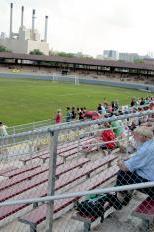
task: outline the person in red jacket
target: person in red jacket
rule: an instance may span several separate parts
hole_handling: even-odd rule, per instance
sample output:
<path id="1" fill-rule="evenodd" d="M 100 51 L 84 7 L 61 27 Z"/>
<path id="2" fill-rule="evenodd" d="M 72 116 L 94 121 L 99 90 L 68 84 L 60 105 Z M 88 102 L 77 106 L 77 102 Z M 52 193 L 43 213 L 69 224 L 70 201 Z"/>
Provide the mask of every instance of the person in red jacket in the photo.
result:
<path id="1" fill-rule="evenodd" d="M 109 123 L 105 123 L 104 125 L 107 129 L 102 131 L 101 134 L 101 138 L 100 140 L 104 142 L 114 141 L 116 138 L 116 136 L 112 129 L 110 129 L 110 125 Z M 102 147 L 103 148 L 111 149 L 115 149 L 116 147 L 116 142 L 110 142 L 112 143 L 103 144 Z"/>
<path id="2" fill-rule="evenodd" d="M 62 123 L 62 116 L 60 108 L 57 112 L 55 119 L 56 124 Z"/>

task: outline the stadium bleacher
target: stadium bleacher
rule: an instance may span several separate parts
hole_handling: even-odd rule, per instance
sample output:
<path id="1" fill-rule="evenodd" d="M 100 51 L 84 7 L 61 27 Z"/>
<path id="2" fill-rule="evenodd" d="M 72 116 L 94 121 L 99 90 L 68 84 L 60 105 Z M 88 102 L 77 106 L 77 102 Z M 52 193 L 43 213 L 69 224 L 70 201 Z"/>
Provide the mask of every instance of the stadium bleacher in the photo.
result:
<path id="1" fill-rule="evenodd" d="M 121 154 L 115 152 L 119 152 L 119 148 L 110 152 L 106 151 L 106 156 L 100 151 L 96 137 L 91 136 L 83 138 L 78 141 L 67 142 L 58 144 L 55 180 L 55 194 L 73 192 L 85 190 L 91 190 L 98 187 L 107 186 L 108 182 L 113 183 L 119 168 L 115 163 Z M 4 202 L 7 200 L 12 200 L 36 198 L 44 197 L 48 195 L 49 171 L 49 162 L 51 156 L 46 149 L 33 154 L 29 154 L 23 157 L 25 158 L 18 157 L 18 160 L 24 164 L 19 167 L 13 166 L 14 162 L 10 163 L 10 167 L 1 169 L 0 174 L 2 178 L 0 181 L 0 202 Z M 24 225 L 28 225 L 30 231 L 37 231 L 38 226 L 42 225 L 46 222 L 47 212 L 49 206 L 40 202 L 36 205 L 31 203 L 0 207 L 0 226 L 7 224 L 10 218 L 17 222 L 18 217 L 19 219 L 19 223 L 24 223 Z M 73 211 L 73 206 L 75 202 L 85 199 L 82 197 L 73 197 L 68 199 L 55 200 L 54 205 L 54 219 L 59 215 L 65 217 L 65 213 L 69 210 Z M 153 203 L 150 203 L 150 207 L 148 212 L 142 212 L 142 216 L 149 219 L 149 218 L 153 217 Z M 89 225 L 95 221 L 93 218 L 78 218 L 78 216 L 74 216 L 71 220 L 73 219 L 89 223 Z M 135 210 L 136 215 L 140 216 L 139 208 Z M 85 158 L 85 153 L 89 155 Z"/>
<path id="2" fill-rule="evenodd" d="M 91 189 L 104 183 L 111 178 L 115 176 L 117 172 L 117 167 L 113 172 L 103 171 L 101 174 L 102 169 L 107 165 L 113 162 L 117 159 L 117 156 L 113 155 L 107 157 L 101 158 L 94 162 L 89 159 L 79 157 L 74 160 L 68 161 L 66 159 L 66 163 L 63 163 L 63 161 L 57 159 L 57 165 L 56 174 L 57 178 L 55 187 L 55 191 L 67 188 L 71 188 L 71 184 L 75 185 L 75 190 L 80 190 L 84 187 Z M 0 192 L 0 203 L 8 199 L 24 199 L 27 195 L 28 191 L 31 191 L 29 198 L 47 196 L 48 170 L 48 165 L 44 164 L 35 164 L 31 166 L 25 164 L 24 167 L 17 168 L 12 167 L 9 169 L 5 169 L 0 173 L 2 177 L 9 178 L 6 182 L 6 180 L 1 181 Z M 30 204 L 20 204 L 22 205 L 9 206 L 0 208 L 0 219 L 1 223 L 11 216 L 21 211 L 26 208 L 30 207 Z M 36 226 L 42 221 L 46 213 L 46 205 L 42 205 L 32 211 L 31 213 L 36 215 L 33 219 Z M 60 200 L 59 202 L 55 202 L 54 212 L 60 212 L 64 208 L 70 205 L 77 200 L 77 198 L 73 198 L 68 200 Z M 71 150 L 78 149 L 73 147 L 77 146 L 77 142 L 69 147 L 64 145 L 58 149 L 59 154 L 58 158 L 64 154 L 69 155 Z M 26 214 L 25 218 L 20 216 L 20 222 L 28 221 Z M 80 141 L 82 145 L 90 139 L 85 138 Z M 31 157 L 31 161 L 34 161 L 33 157 L 37 157 L 35 155 Z M 85 184 L 90 177 L 90 183 Z M 41 213 L 41 219 L 38 217 L 40 211 Z M 80 179 L 83 183 L 79 185 L 77 184 L 80 183 Z M 30 161 L 30 158 L 25 161 L 27 162 Z M 47 156 L 47 154 L 43 154 L 42 156 Z M 34 190 L 37 186 L 37 191 Z"/>
<path id="3" fill-rule="evenodd" d="M 94 178 L 91 178 L 91 180 L 90 184 L 87 185 L 86 182 L 75 187 L 75 191 L 80 191 L 83 189 L 91 190 L 101 185 L 116 175 L 118 170 L 118 167 L 114 167 L 114 172 L 112 167 L 111 168 L 103 172 L 99 175 L 98 176 L 94 176 Z M 34 227 L 36 231 L 36 226 L 46 219 L 47 206 L 45 205 L 43 205 L 35 209 L 31 212 L 20 218 L 19 221 L 23 222 L 24 223 L 29 224 L 31 228 L 30 227 L 31 231 Z M 76 198 L 71 198 L 67 200 L 63 200 L 55 202 L 54 209 L 54 213 L 56 213 L 69 205 L 79 200 L 80 198 L 78 197 L 74 197 Z M 112 171 L 110 170 L 112 169 Z"/>

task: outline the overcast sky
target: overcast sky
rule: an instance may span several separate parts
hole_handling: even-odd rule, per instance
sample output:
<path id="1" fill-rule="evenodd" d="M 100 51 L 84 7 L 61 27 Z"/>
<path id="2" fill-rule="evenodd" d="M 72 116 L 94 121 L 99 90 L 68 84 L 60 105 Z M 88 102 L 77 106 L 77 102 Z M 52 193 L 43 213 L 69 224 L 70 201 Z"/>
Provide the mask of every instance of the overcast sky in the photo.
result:
<path id="1" fill-rule="evenodd" d="M 154 0 L 11 0 L 0 0 L 0 31 L 3 31 L 9 34 L 9 6 L 10 2 L 14 2 L 14 21 L 13 28 L 16 33 L 20 24 L 20 9 L 23 4 L 25 7 L 25 12 L 24 25 L 29 28 L 31 27 L 31 19 L 32 9 L 36 9 L 36 26 L 43 38 L 44 30 L 44 16 L 49 15 L 48 41 L 51 49 L 55 50 L 69 52 L 81 52 L 92 55 L 102 54 L 104 49 L 113 49 L 122 52 L 137 52 L 140 54 L 146 54 L 150 51 L 154 53 Z"/>

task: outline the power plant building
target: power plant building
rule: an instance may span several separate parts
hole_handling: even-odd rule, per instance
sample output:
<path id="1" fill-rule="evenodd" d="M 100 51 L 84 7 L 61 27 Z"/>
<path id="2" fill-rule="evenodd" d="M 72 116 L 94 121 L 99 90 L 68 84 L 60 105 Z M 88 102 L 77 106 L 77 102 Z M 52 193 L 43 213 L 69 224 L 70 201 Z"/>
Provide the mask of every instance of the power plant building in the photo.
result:
<path id="1" fill-rule="evenodd" d="M 49 55 L 49 45 L 47 42 L 47 38 L 48 20 L 48 16 L 45 16 L 45 25 L 44 38 L 45 39 L 41 40 L 39 32 L 35 28 L 35 10 L 32 11 L 32 25 L 31 29 L 27 29 L 24 25 L 24 8 L 22 5 L 21 14 L 21 24 L 18 33 L 14 33 L 13 30 L 13 3 L 11 3 L 10 8 L 10 31 L 9 38 L 4 38 L 6 37 L 2 35 L 5 33 L 1 33 L 0 44 L 1 45 L 5 46 L 7 49 L 15 53 L 29 54 L 29 53 L 35 49 L 39 49 L 44 55 Z"/>

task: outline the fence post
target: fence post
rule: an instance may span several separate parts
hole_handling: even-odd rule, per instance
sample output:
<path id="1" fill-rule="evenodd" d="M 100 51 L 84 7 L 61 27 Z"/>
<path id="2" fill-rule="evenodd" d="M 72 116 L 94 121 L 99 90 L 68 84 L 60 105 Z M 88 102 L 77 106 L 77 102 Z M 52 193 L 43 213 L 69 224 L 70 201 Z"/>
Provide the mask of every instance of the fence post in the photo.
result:
<path id="1" fill-rule="evenodd" d="M 15 127 L 13 127 L 13 133 L 15 136 L 16 132 Z M 16 141 L 14 136 L 13 141 L 14 144 Z"/>
<path id="2" fill-rule="evenodd" d="M 78 126 L 77 130 L 77 134 L 78 146 L 78 153 L 77 151 L 78 155 L 80 151 L 81 151 L 80 144 L 80 130 Z"/>
<path id="3" fill-rule="evenodd" d="M 33 154 L 33 136 L 31 135 L 29 135 L 29 142 L 28 140 L 29 147 L 28 151 L 30 155 L 30 160 L 31 158 L 30 163 L 33 167 L 33 158 L 32 160 Z"/>
<path id="4" fill-rule="evenodd" d="M 48 185 L 48 196 L 53 196 L 55 191 L 56 172 L 57 152 L 58 138 L 58 133 L 57 131 L 55 132 L 50 132 L 49 149 L 50 158 L 49 161 L 49 168 Z M 48 219 L 47 224 L 48 228 L 47 229 L 48 232 L 52 232 L 53 224 L 54 205 L 54 201 L 50 201 L 52 202 L 48 202 L 47 221 Z"/>
<path id="5" fill-rule="evenodd" d="M 128 119 L 126 124 L 127 128 L 127 136 L 126 134 L 127 138 L 126 140 L 127 142 L 126 153 L 126 157 L 124 158 L 128 158 L 129 146 L 130 133 L 129 132 L 129 123 Z"/>
<path id="6" fill-rule="evenodd" d="M 32 130 L 35 130 L 35 122 L 33 122 L 32 125 Z"/>

